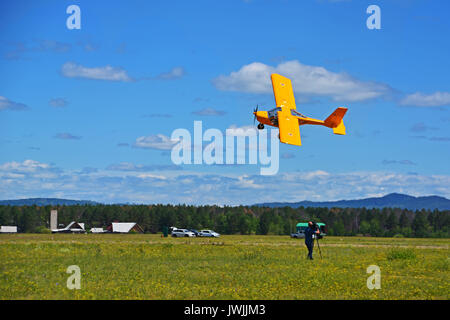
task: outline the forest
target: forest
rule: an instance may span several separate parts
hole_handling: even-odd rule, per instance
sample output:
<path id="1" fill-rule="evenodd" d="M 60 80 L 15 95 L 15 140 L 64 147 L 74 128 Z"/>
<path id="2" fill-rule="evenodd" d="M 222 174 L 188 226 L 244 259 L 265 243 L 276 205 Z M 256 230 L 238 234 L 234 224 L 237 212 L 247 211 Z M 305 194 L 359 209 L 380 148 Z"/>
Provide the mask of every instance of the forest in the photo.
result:
<path id="1" fill-rule="evenodd" d="M 324 208 L 300 207 L 295 209 L 290 207 L 276 208 L 238 206 L 234 207 L 174 205 L 81 205 L 59 206 L 0 206 L 0 225 L 16 225 L 19 232 L 28 233 L 49 233 L 49 223 L 50 211 L 54 209 L 58 210 L 58 224 L 66 225 L 73 221 L 85 223 L 86 231 L 93 227 L 105 227 L 112 222 L 137 222 L 146 233 L 161 233 L 164 226 L 193 229 L 212 229 L 222 234 L 234 234 L 287 235 L 295 231 L 295 227 L 298 222 L 305 222 L 311 220 L 325 223 L 327 227 L 327 234 L 337 236 L 354 236 L 358 235 L 382 237 L 423 237 L 446 238 L 450 237 L 450 211 L 426 210 L 414 211 L 396 208 L 371 209 L 361 208 Z"/>

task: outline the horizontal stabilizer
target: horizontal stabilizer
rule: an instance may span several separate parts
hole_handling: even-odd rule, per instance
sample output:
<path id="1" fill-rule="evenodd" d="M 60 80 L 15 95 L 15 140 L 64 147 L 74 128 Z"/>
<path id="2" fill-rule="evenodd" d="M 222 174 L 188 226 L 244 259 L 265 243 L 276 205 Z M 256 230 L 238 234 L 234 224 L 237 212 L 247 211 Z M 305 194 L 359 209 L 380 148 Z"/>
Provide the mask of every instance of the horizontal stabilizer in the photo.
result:
<path id="1" fill-rule="evenodd" d="M 333 128 L 333 132 L 334 134 L 345 135 L 346 133 L 346 129 L 344 124 L 342 120 L 341 121 L 340 123 L 337 127 Z"/>

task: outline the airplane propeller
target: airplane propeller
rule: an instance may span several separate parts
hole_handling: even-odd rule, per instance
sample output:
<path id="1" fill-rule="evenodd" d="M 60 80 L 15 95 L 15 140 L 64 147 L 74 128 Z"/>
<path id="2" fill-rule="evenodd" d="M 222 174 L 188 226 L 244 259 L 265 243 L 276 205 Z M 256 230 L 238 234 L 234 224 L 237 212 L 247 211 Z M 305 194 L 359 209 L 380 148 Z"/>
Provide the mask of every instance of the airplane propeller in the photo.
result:
<path id="1" fill-rule="evenodd" d="M 258 110 L 259 106 L 257 103 L 257 106 L 255 108 L 253 114 L 254 112 L 254 125 L 256 120 L 257 119 L 256 114 L 256 113 Z"/>

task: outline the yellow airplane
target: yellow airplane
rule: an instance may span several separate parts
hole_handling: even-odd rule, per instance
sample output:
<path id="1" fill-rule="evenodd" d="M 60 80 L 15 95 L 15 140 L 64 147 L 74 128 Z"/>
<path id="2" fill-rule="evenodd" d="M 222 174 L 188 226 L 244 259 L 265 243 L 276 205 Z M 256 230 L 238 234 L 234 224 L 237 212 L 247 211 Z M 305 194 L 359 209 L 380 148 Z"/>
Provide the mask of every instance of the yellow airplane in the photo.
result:
<path id="1" fill-rule="evenodd" d="M 296 105 L 292 87 L 291 80 L 278 74 L 272 74 L 271 77 L 274 94 L 276 102 L 276 108 L 269 111 L 258 111 L 258 106 L 254 111 L 255 120 L 259 121 L 257 128 L 261 130 L 264 129 L 264 125 L 274 126 L 279 128 L 279 138 L 281 142 L 293 145 L 301 146 L 301 142 L 299 126 L 307 124 L 316 125 L 322 125 L 333 129 L 334 134 L 345 135 L 345 127 L 343 122 L 343 118 L 348 108 L 338 107 L 328 118 L 323 121 L 307 117 L 296 111 Z"/>

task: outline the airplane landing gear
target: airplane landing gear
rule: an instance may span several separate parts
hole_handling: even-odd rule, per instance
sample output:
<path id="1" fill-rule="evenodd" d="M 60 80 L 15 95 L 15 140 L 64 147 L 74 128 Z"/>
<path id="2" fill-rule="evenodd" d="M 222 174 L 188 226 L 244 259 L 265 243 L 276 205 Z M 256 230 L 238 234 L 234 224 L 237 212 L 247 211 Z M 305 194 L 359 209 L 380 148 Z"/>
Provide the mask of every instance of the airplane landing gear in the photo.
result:
<path id="1" fill-rule="evenodd" d="M 257 127 L 259 130 L 263 130 L 264 128 L 264 124 L 260 123 L 259 123 Z"/>

